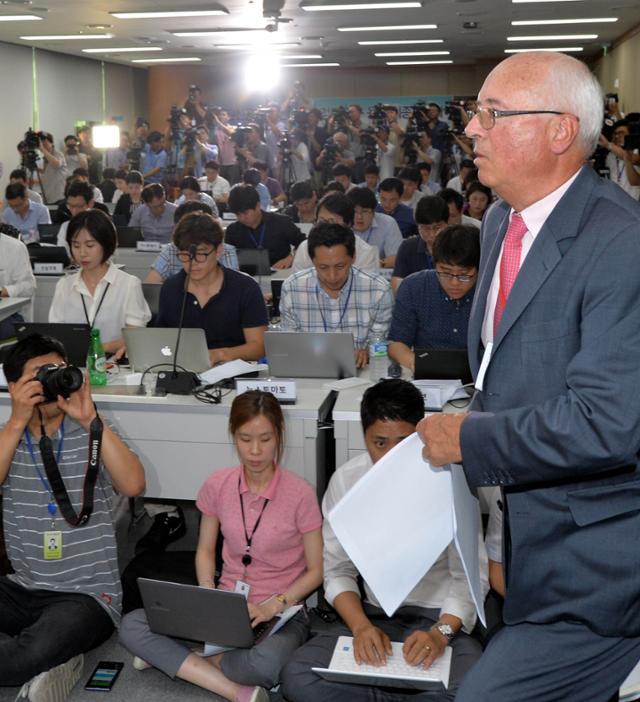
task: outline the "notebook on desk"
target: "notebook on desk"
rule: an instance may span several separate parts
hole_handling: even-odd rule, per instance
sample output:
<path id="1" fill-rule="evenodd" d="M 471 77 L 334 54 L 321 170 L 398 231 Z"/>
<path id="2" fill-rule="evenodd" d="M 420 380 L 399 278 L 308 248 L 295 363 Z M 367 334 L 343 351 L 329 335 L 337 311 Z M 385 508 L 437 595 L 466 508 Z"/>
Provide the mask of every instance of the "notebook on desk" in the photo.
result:
<path id="1" fill-rule="evenodd" d="M 363 663 L 359 665 L 355 662 L 352 637 L 339 636 L 328 668 L 313 667 L 312 670 L 323 678 L 333 682 L 360 684 L 370 686 L 425 690 L 443 691 L 448 688 L 452 651 L 451 647 L 447 646 L 443 655 L 432 664 L 428 669 L 408 664 L 404 659 L 401 642 L 391 642 L 393 653 L 387 657 L 387 665 L 379 667 Z"/>
<path id="2" fill-rule="evenodd" d="M 174 328 L 159 328 L 123 328 L 123 336 L 127 349 L 127 355 L 132 368 L 136 372 L 141 372 L 152 366 L 158 366 L 165 370 L 173 365 L 178 329 Z M 205 333 L 202 328 L 183 328 L 180 340 L 177 359 L 178 370 L 184 369 L 198 374 L 208 369 L 210 365 Z"/>
<path id="3" fill-rule="evenodd" d="M 279 332 L 265 332 L 265 348 L 270 374 L 276 377 L 295 378 L 331 378 L 335 379 L 356 376 L 355 355 L 353 337 L 351 333 Z"/>
<path id="4" fill-rule="evenodd" d="M 467 349 L 432 349 L 414 349 L 415 366 L 414 379 L 442 380 L 459 379 L 464 385 L 473 382 L 468 360 Z"/>

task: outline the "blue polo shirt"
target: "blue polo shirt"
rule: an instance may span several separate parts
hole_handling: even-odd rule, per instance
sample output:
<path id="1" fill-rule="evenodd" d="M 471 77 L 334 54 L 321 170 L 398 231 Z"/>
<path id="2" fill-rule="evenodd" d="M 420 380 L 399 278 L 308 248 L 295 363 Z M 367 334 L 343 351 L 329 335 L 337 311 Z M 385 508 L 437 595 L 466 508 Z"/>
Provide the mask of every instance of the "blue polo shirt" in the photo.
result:
<path id="1" fill-rule="evenodd" d="M 167 165 L 167 153 L 163 148 L 157 153 L 150 149 L 149 150 L 144 157 L 144 173 L 148 172 L 160 166 L 161 170 L 159 172 L 151 176 L 145 178 L 145 184 L 152 183 L 161 183 L 164 178 L 166 165 Z"/>
<path id="2" fill-rule="evenodd" d="M 397 291 L 388 340 L 405 343 L 409 348 L 458 348 L 463 349 L 467 347 L 467 335 L 469 318 L 475 290 L 475 285 L 462 299 L 456 300 L 449 298 L 440 284 L 435 270 L 425 270 L 413 274 L 403 280 Z"/>
<path id="3" fill-rule="evenodd" d="M 47 207 L 29 200 L 29 206 L 24 218 L 18 215 L 6 204 L 2 214 L 4 222 L 17 228 L 23 236 L 25 243 L 39 240 L 38 233 L 38 224 L 47 224 L 51 223 L 49 211 Z"/>
<path id="4" fill-rule="evenodd" d="M 268 314 L 260 287 L 254 279 L 244 273 L 226 268 L 222 268 L 224 276 L 221 289 L 202 308 L 193 293 L 187 293 L 183 326 L 187 328 L 202 328 L 205 332 L 208 349 L 234 347 L 246 343 L 243 329 L 268 325 Z M 161 288 L 156 326 L 160 327 L 177 328 L 179 324 L 186 274 L 183 270 L 167 279 Z"/>
<path id="5" fill-rule="evenodd" d="M 418 233 L 417 227 L 412 209 L 404 204 L 399 204 L 392 213 L 386 213 L 380 204 L 376 208 L 376 212 L 388 214 L 395 219 L 400 229 L 403 238 L 407 238 Z"/>

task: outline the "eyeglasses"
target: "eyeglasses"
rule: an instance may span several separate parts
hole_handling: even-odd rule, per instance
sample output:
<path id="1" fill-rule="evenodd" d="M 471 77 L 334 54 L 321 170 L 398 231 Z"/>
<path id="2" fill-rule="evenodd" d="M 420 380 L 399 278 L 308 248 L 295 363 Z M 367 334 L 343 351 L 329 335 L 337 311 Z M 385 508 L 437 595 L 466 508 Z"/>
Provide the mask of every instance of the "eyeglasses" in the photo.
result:
<path id="1" fill-rule="evenodd" d="M 462 283 L 467 283 L 472 281 L 476 277 L 476 273 L 470 274 L 454 274 L 446 272 L 436 271 L 436 274 L 440 280 L 447 282 L 454 280 L 454 279 Z"/>
<path id="2" fill-rule="evenodd" d="M 209 252 L 198 251 L 193 255 L 193 260 L 200 263 L 205 262 L 210 255 L 216 250 L 212 248 Z M 188 251 L 181 251 L 177 253 L 178 259 L 183 263 L 189 263 L 191 256 Z"/>
<path id="3" fill-rule="evenodd" d="M 470 120 L 477 117 L 480 124 L 483 129 L 488 130 L 492 129 L 495 125 L 497 118 L 523 115 L 538 114 L 549 114 L 560 115 L 564 112 L 549 110 L 498 110 L 486 107 L 479 107 L 475 110 L 470 110 L 466 112 Z"/>

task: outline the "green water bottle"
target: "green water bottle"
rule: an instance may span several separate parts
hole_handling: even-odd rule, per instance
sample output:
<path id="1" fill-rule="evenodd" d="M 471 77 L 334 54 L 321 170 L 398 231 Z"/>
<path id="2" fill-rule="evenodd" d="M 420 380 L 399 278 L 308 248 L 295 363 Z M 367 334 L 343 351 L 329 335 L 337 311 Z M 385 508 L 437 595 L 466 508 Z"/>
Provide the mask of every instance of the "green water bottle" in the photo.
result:
<path id="1" fill-rule="evenodd" d="M 100 338 L 100 330 L 96 328 L 92 328 L 90 334 L 90 342 L 87 357 L 87 367 L 91 386 L 103 386 L 107 384 L 106 357 L 103 345 Z"/>

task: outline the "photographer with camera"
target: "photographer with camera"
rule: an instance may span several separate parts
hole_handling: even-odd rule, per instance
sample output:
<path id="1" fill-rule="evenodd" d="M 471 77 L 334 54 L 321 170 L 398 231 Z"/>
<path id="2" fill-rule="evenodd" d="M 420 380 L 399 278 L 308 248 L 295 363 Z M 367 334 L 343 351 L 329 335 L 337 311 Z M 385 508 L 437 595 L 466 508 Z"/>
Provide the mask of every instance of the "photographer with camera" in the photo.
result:
<path id="1" fill-rule="evenodd" d="M 78 131 L 79 146 L 78 147 L 79 152 L 87 157 L 89 177 L 91 183 L 96 184 L 100 182 L 100 176 L 102 156 L 101 152 L 92 145 L 92 136 L 91 127 L 84 125 Z"/>
<path id="2" fill-rule="evenodd" d="M 264 162 L 268 164 L 269 160 L 269 151 L 266 143 L 262 140 L 261 131 L 259 125 L 255 123 L 249 123 L 246 128 L 246 132 L 241 129 L 242 139 L 238 139 L 239 133 L 237 129 L 234 136 L 236 141 L 236 153 L 239 158 L 243 159 L 248 166 L 253 167 L 256 161 Z"/>
<path id="3" fill-rule="evenodd" d="M 619 121 L 614 126 L 610 142 L 602 133 L 599 139 L 598 144 L 608 150 L 605 161 L 605 165 L 609 170 L 609 178 L 637 201 L 640 197 L 640 159 L 638 152 L 638 147 L 628 143 L 630 134 L 630 126 L 624 121 Z M 635 139 L 636 143 L 640 142 L 640 136 L 636 128 Z"/>
<path id="4" fill-rule="evenodd" d="M 57 340 L 34 334 L 18 342 L 7 354 L 3 367 L 11 398 L 11 415 L 0 433 L 0 480 L 3 492 L 3 523 L 7 553 L 15 572 L 0 579 L 0 681 L 7 686 L 25 685 L 18 696 L 34 700 L 64 700 L 83 672 L 83 653 L 106 641 L 120 621 L 121 591 L 112 507 L 115 491 L 126 497 L 138 496 L 145 488 L 144 469 L 139 459 L 99 416 L 87 380 L 78 368 L 68 367 L 65 349 Z"/>
<path id="5" fill-rule="evenodd" d="M 54 204 L 63 198 L 68 172 L 64 155 L 55 149 L 53 136 L 49 133 L 41 131 L 37 133 L 38 142 L 37 145 L 42 155 L 41 167 L 38 170 L 40 178 L 42 190 L 42 194 L 45 204 Z"/>
<path id="6" fill-rule="evenodd" d="M 379 168 L 379 175 L 381 180 L 394 176 L 395 167 L 396 147 L 390 143 L 389 139 L 390 131 L 389 126 L 383 125 L 376 129 L 372 135 L 377 145 L 376 162 Z"/>
<path id="7" fill-rule="evenodd" d="M 305 141 L 305 133 L 300 129 L 296 128 L 289 135 L 290 146 L 289 148 L 290 168 L 287 181 L 283 180 L 289 187 L 292 183 L 311 180 L 312 168 L 309 149 Z M 283 177 L 286 171 L 283 167 Z"/>
<path id="8" fill-rule="evenodd" d="M 430 138 L 433 148 L 443 153 L 447 150 L 447 136 L 449 132 L 449 127 L 447 123 L 440 119 L 441 113 L 441 107 L 436 103 L 432 102 L 427 105 L 425 113 L 426 119 L 424 130 Z"/>
<path id="9" fill-rule="evenodd" d="M 160 183 L 164 180 L 166 170 L 168 163 L 168 155 L 164 147 L 162 134 L 157 131 L 152 131 L 148 138 L 149 150 L 144 160 L 144 165 L 145 171 L 143 174 L 145 184 L 154 183 Z"/>
<path id="10" fill-rule="evenodd" d="M 440 178 L 442 162 L 442 152 L 433 146 L 432 139 L 429 132 L 425 130 L 419 132 L 419 137 L 416 146 L 416 152 L 420 161 L 429 164 L 431 168 L 430 175 L 430 181 L 435 187 L 435 191 L 439 190 L 441 186 L 441 182 Z"/>
<path id="11" fill-rule="evenodd" d="M 188 116 L 191 122 L 198 124 L 202 123 L 206 119 L 207 113 L 206 107 L 202 100 L 202 92 L 198 85 L 190 85 L 187 99 L 185 101 L 182 108 Z"/>
<path id="12" fill-rule="evenodd" d="M 281 141 L 285 135 L 287 127 L 285 122 L 281 119 L 280 112 L 280 107 L 274 103 L 270 103 L 266 112 L 265 110 L 264 135 L 264 140 L 267 146 L 269 157 L 267 163 L 274 174 L 280 164 L 281 151 L 279 146 Z"/>
<path id="13" fill-rule="evenodd" d="M 220 175 L 226 179 L 230 184 L 234 184 L 238 182 L 240 178 L 240 173 L 238 165 L 235 145 L 233 139 L 236 130 L 234 126 L 229 123 L 230 118 L 228 112 L 219 107 L 215 107 L 210 110 L 215 126 L 215 140 L 217 143 L 219 151 Z"/>
<path id="14" fill-rule="evenodd" d="M 150 127 L 149 122 L 143 118 L 138 117 L 136 121 L 135 130 L 135 135 L 130 144 L 130 147 L 127 153 L 128 170 L 133 171 L 138 171 L 142 170 L 143 161 L 150 149 L 147 139 L 148 139 Z"/>
<path id="15" fill-rule="evenodd" d="M 79 168 L 83 168 L 88 172 L 88 160 L 87 156 L 79 151 L 79 140 L 75 135 L 71 134 L 64 137 L 64 154 L 68 170 L 72 172 Z"/>
<path id="16" fill-rule="evenodd" d="M 336 131 L 331 138 L 326 141 L 316 160 L 316 166 L 327 174 L 331 173 L 332 166 L 339 164 L 351 169 L 355 166 L 355 155 L 348 147 L 349 141 L 347 135 L 341 131 Z"/>

